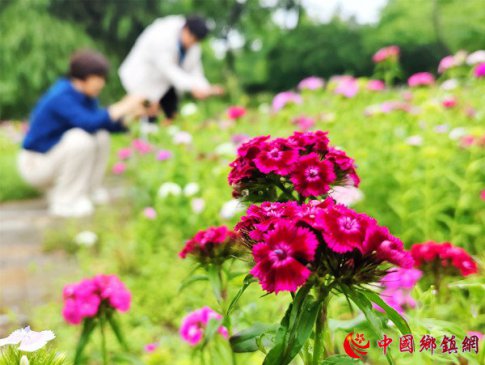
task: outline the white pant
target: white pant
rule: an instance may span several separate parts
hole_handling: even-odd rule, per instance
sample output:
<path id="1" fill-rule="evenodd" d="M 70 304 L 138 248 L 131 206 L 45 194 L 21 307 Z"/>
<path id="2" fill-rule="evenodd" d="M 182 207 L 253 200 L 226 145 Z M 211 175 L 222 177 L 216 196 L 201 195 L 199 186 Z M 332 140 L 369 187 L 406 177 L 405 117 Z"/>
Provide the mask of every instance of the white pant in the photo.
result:
<path id="1" fill-rule="evenodd" d="M 50 204 L 72 204 L 80 199 L 87 198 L 89 194 L 100 188 L 109 158 L 110 138 L 108 131 L 101 130 L 94 134 L 90 134 L 79 128 L 73 128 L 64 133 L 60 141 L 46 153 L 41 153 L 25 150 L 21 151 L 18 160 L 18 165 L 20 173 L 26 182 L 37 188 L 48 191 Z"/>

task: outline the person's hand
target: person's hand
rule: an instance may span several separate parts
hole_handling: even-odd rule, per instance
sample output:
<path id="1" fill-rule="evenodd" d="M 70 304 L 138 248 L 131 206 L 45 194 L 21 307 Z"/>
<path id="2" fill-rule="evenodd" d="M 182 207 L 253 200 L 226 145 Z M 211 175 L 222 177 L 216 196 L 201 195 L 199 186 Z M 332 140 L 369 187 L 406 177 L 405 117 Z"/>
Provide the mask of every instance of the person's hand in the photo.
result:
<path id="1" fill-rule="evenodd" d="M 116 103 L 111 105 L 108 109 L 108 113 L 110 114 L 111 119 L 116 120 L 129 115 L 135 113 L 143 107 L 144 98 L 139 96 L 133 95 L 128 95 Z"/>
<path id="2" fill-rule="evenodd" d="M 159 114 L 160 110 L 160 106 L 159 103 L 153 102 L 149 102 L 149 103 L 145 108 L 144 116 L 145 115 L 149 117 L 155 117 Z"/>
<path id="3" fill-rule="evenodd" d="M 223 95 L 225 93 L 225 89 L 220 85 L 212 85 L 211 88 L 211 94 L 217 96 Z"/>
<path id="4" fill-rule="evenodd" d="M 196 99 L 201 100 L 205 99 L 211 95 L 211 91 L 212 90 L 203 88 L 204 89 L 198 88 L 193 88 L 191 94 L 192 92 L 192 96 Z"/>

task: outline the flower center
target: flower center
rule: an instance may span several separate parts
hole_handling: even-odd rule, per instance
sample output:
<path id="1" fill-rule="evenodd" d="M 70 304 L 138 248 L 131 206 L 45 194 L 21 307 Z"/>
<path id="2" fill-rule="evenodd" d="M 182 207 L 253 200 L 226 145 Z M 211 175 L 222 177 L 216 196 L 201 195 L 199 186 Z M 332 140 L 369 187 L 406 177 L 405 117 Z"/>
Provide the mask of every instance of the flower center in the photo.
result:
<path id="1" fill-rule="evenodd" d="M 271 159 L 275 160 L 279 160 L 281 158 L 282 152 L 276 148 L 272 148 L 274 149 L 270 150 L 268 154 Z"/>
<path id="2" fill-rule="evenodd" d="M 305 171 L 305 176 L 307 180 L 312 181 L 318 180 L 319 171 L 318 167 L 315 167 L 314 166 L 307 168 Z"/>
<path id="3" fill-rule="evenodd" d="M 353 218 L 349 217 L 341 217 L 339 220 L 339 225 L 341 229 L 342 230 L 350 233 L 351 232 L 355 232 L 359 230 L 360 226 L 357 220 Z"/>
<path id="4" fill-rule="evenodd" d="M 277 259 L 281 261 L 282 260 L 286 259 L 287 255 L 288 256 L 286 252 L 284 250 L 280 249 L 276 249 L 273 251 Z"/>

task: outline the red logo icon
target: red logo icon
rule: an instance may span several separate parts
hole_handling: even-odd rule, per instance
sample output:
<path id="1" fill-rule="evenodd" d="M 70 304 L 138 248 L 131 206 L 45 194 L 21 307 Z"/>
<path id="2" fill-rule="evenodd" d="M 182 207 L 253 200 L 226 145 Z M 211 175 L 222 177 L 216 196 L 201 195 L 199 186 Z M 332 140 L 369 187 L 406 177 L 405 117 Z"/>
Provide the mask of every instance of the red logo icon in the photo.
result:
<path id="1" fill-rule="evenodd" d="M 344 341 L 344 349 L 348 356 L 358 359 L 362 357 L 368 353 L 364 350 L 370 347 L 370 342 L 365 340 L 364 334 L 356 334 L 355 339 L 353 338 L 354 332 L 350 332 L 346 337 Z"/>

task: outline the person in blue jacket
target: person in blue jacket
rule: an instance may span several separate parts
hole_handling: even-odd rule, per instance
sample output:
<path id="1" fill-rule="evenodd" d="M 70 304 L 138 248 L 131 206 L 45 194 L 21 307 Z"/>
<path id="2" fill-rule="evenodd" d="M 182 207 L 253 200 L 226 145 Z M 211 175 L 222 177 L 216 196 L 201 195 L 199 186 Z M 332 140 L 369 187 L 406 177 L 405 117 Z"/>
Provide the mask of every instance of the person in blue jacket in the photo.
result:
<path id="1" fill-rule="evenodd" d="M 142 113 L 142 99 L 135 96 L 129 96 L 106 108 L 100 107 L 97 98 L 105 85 L 109 69 L 109 65 L 105 57 L 99 53 L 87 49 L 73 54 L 70 61 L 68 75 L 57 80 L 40 99 L 31 113 L 28 130 L 23 142 L 18 161 L 19 170 L 23 178 L 32 185 L 48 192 L 49 210 L 54 215 L 70 217 L 77 217 L 91 214 L 93 210 L 93 203 L 107 201 L 107 193 L 102 187 L 102 181 L 109 158 L 110 142 L 109 133 L 123 131 L 130 116 Z"/>

